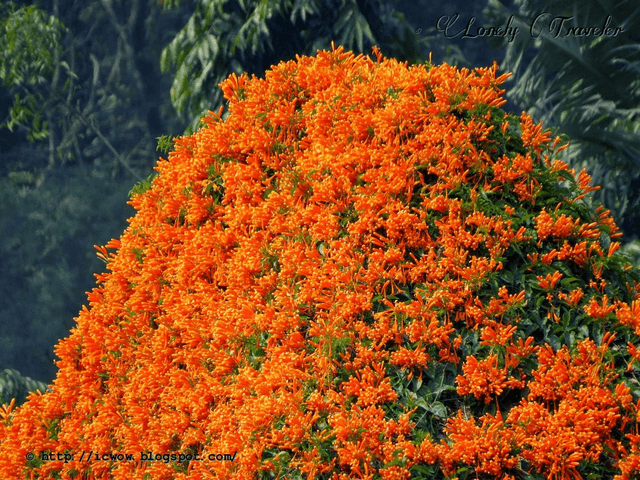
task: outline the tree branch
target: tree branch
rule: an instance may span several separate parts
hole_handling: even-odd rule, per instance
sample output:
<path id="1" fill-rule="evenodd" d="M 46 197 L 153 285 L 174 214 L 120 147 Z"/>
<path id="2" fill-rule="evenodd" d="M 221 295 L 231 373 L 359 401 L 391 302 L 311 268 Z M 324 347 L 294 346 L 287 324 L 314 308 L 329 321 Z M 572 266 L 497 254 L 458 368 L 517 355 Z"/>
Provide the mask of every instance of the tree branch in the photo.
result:
<path id="1" fill-rule="evenodd" d="M 93 125 L 93 122 L 88 119 L 80 112 L 76 109 L 69 109 L 77 118 L 97 135 L 100 139 L 112 152 L 116 158 L 129 173 L 135 178 L 139 181 L 145 180 L 140 176 L 130 167 L 126 161 L 118 152 L 103 134 L 102 134 L 97 126 Z"/>

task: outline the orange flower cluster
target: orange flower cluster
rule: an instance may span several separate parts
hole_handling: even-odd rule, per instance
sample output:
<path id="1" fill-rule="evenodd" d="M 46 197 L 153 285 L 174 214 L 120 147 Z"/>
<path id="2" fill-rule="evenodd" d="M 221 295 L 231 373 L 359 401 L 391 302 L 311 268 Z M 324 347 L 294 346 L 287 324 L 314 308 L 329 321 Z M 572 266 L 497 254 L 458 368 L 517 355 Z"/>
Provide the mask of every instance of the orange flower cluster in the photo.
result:
<path id="1" fill-rule="evenodd" d="M 636 361 L 640 319 L 640 276 L 616 253 L 618 232 L 608 212 L 590 206 L 588 174 L 576 174 L 553 156 L 563 148 L 525 114 L 518 118 L 504 113 L 497 65 L 473 71 L 431 64 L 408 66 L 374 52 L 376 59 L 345 52 L 340 48 L 278 64 L 262 78 L 233 75 L 221 84 L 230 114 L 209 114 L 196 134 L 176 139 L 174 151 L 159 161 L 151 187 L 131 198 L 137 212 L 121 238 L 96 249 L 107 265 L 70 335 L 57 346 L 59 372 L 48 394 L 32 394 L 22 407 L 2 406 L 0 425 L 0 479 L 330 479 L 489 478 L 516 479 L 536 472 L 549 479 L 610 478 L 626 480 L 640 474 L 639 395 Z"/>

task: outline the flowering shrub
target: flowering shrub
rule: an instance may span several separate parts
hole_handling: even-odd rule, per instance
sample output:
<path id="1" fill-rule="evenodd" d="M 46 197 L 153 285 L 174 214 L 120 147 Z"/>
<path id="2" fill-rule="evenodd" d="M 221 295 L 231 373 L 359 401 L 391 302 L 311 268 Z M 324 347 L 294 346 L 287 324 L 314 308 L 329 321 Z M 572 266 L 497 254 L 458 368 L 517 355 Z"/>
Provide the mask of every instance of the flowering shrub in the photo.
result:
<path id="1" fill-rule="evenodd" d="M 5 405 L 0 426 L 0 478 L 199 479 L 293 479 L 588 478 L 630 479 L 640 471 L 637 420 L 640 392 L 634 360 L 640 360 L 640 277 L 617 252 L 619 233 L 607 210 L 590 206 L 588 174 L 577 175 L 553 156 L 563 148 L 525 114 L 515 118 L 501 110 L 504 76 L 496 77 L 497 66 L 471 71 L 446 65 L 410 66 L 386 59 L 374 48 L 376 60 L 334 49 L 274 66 L 263 79 L 232 76 L 220 85 L 230 108 L 227 119 L 212 113 L 194 135 L 176 139 L 174 151 L 157 165 L 158 177 L 131 197 L 137 213 L 120 239 L 97 248 L 111 273 L 101 274 L 70 335 L 57 346 L 59 372 L 49 393 L 35 395 L 14 411 Z M 134 455 L 134 459 L 87 461 L 88 453 Z M 141 460 L 140 452 L 163 456 L 154 461 Z"/>

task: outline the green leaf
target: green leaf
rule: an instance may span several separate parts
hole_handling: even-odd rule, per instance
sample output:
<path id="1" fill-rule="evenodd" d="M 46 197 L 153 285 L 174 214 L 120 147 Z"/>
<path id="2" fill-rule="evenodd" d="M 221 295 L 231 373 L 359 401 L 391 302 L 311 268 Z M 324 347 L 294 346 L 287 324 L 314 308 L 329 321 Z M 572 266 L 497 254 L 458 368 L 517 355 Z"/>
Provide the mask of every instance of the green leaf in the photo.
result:
<path id="1" fill-rule="evenodd" d="M 560 350 L 562 346 L 559 339 L 556 335 L 550 334 L 546 339 L 547 343 L 556 351 Z"/>
<path id="2" fill-rule="evenodd" d="M 195 41 L 196 36 L 195 25 L 195 18 L 191 17 L 187 23 L 186 27 L 186 31 L 187 39 L 191 42 Z"/>
<path id="3" fill-rule="evenodd" d="M 447 418 L 448 413 L 446 407 L 442 402 L 436 401 L 428 406 L 427 410 L 432 413 L 436 416 L 443 418 Z"/>
<path id="4" fill-rule="evenodd" d="M 158 140 L 156 151 L 161 150 L 164 154 L 168 153 L 172 146 L 171 142 L 176 138 L 171 135 L 164 135 L 155 138 Z"/>
<path id="5" fill-rule="evenodd" d="M 157 174 L 155 172 L 151 174 L 144 180 L 135 184 L 133 188 L 129 192 L 129 198 L 132 198 L 137 195 L 144 193 L 152 187 L 153 180 Z"/>

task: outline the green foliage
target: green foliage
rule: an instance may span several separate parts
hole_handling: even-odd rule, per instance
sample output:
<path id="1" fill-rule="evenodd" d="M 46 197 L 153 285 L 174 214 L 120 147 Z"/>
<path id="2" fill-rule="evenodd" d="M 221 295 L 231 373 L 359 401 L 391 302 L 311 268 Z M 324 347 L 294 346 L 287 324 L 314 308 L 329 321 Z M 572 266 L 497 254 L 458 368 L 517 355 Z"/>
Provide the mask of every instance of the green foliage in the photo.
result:
<path id="1" fill-rule="evenodd" d="M 14 102 L 7 119 L 0 126 L 9 128 L 12 132 L 16 126 L 22 126 L 28 129 L 28 140 L 34 141 L 47 137 L 48 123 L 41 120 L 45 110 L 43 103 L 44 97 L 38 91 L 32 92 L 30 88 L 46 84 L 54 74 L 57 65 L 56 56 L 62 52 L 61 41 L 63 36 L 70 31 L 57 19 L 33 5 L 26 6 L 16 9 L 12 1 L 0 9 L 0 77 L 3 86 L 14 92 Z M 59 63 L 71 76 L 75 75 L 66 62 Z"/>
<path id="2" fill-rule="evenodd" d="M 68 32 L 67 28 L 56 18 L 47 14 L 33 5 L 22 7 L 16 10 L 12 1 L 3 8 L 11 13 L 2 12 L 0 27 L 0 32 L 3 48 L 0 58 L 0 76 L 5 86 L 16 86 L 22 84 L 34 85 L 46 82 L 55 69 L 55 51 L 60 53 L 62 49 L 60 43 L 63 34 Z"/>
<path id="3" fill-rule="evenodd" d="M 43 393 L 51 390 L 45 383 L 34 380 L 29 377 L 21 375 L 17 370 L 11 369 L 4 369 L 0 374 L 0 405 L 5 404 L 9 404 L 14 397 L 17 405 L 23 404 L 30 392 L 34 392 L 39 389 Z"/>
<path id="4" fill-rule="evenodd" d="M 146 179 L 139 182 L 135 184 L 133 188 L 128 193 L 129 198 L 133 198 L 133 196 L 143 193 L 151 188 L 153 180 L 156 176 L 155 173 L 151 173 Z"/>
<path id="5" fill-rule="evenodd" d="M 28 171 L 13 171 L 8 173 L 8 178 L 11 182 L 17 186 L 31 186 L 35 185 L 42 180 L 43 176 L 37 176 L 32 173 Z"/>
<path id="6" fill-rule="evenodd" d="M 42 95 L 38 93 L 21 98 L 17 92 L 14 97 L 14 102 L 9 113 L 9 119 L 0 126 L 5 126 L 11 131 L 17 126 L 21 126 L 26 127 L 28 131 L 27 136 L 28 140 L 32 142 L 46 138 L 48 134 L 48 121 L 41 122 L 41 113 L 38 111 L 43 99 Z M 31 127 L 28 126 L 31 122 Z"/>
<path id="7" fill-rule="evenodd" d="M 164 135 L 155 138 L 158 140 L 158 144 L 156 150 L 157 151 L 161 151 L 166 154 L 170 151 L 172 147 L 172 143 L 171 142 L 173 141 L 174 137 L 170 135 Z"/>
<path id="8" fill-rule="evenodd" d="M 570 147 L 559 156 L 578 171 L 585 167 L 592 177 L 593 184 L 602 185 L 602 190 L 593 196 L 610 209 L 624 232 L 634 238 L 640 235 L 640 107 L 640 45 L 634 36 L 640 27 L 640 11 L 630 2 L 620 2 L 612 0 L 548 0 L 536 3 L 524 0 L 515 0 L 516 11 L 510 11 L 497 0 L 490 0 L 485 13 L 498 25 L 514 14 L 513 25 L 521 29 L 514 42 L 493 38 L 494 46 L 506 46 L 506 55 L 501 67 L 514 72 L 515 83 L 508 90 L 508 97 L 545 125 L 560 130 L 570 138 Z M 602 27 L 610 15 L 610 27 L 621 27 L 625 30 L 616 36 L 580 36 L 568 35 L 568 27 Z M 568 17 L 559 36 L 549 30 L 551 18 L 564 15 Z M 528 32 L 539 12 L 553 12 L 535 22 L 541 34 L 535 38 Z M 533 60 L 525 61 L 533 53 Z"/>
<path id="9" fill-rule="evenodd" d="M 143 177 L 134 167 L 147 166 L 153 150 L 152 132 L 165 130 L 161 125 L 173 122 L 169 98 L 160 102 L 149 92 L 162 86 L 162 79 L 158 79 L 159 66 L 143 62 L 144 82 L 138 66 L 139 55 L 137 41 L 128 39 L 140 34 L 141 22 L 120 23 L 111 2 L 102 3 L 98 0 L 77 5 L 60 0 L 60 19 L 33 6 L 17 8 L 12 2 L 0 8 L 4 13 L 0 18 L 0 80 L 14 102 L 1 126 L 24 133 L 29 142 L 48 139 L 47 146 L 35 144 L 33 149 L 48 149 L 48 162 L 44 165 L 31 161 L 31 170 L 54 167 L 58 158 L 61 164 L 89 161 L 92 167 L 110 166 L 112 177 L 122 168 L 132 177 L 142 181 Z M 145 10 L 138 2 L 123 2 L 122 8 L 130 8 L 129 19 L 149 15 L 143 31 L 145 38 L 156 27 L 152 17 L 162 10 L 156 4 Z M 163 42 L 162 35 L 151 36 L 148 43 Z M 43 157 L 33 155 L 38 161 Z M 90 28 L 84 26 L 91 21 Z M 125 156 L 120 150 L 128 151 Z"/>

